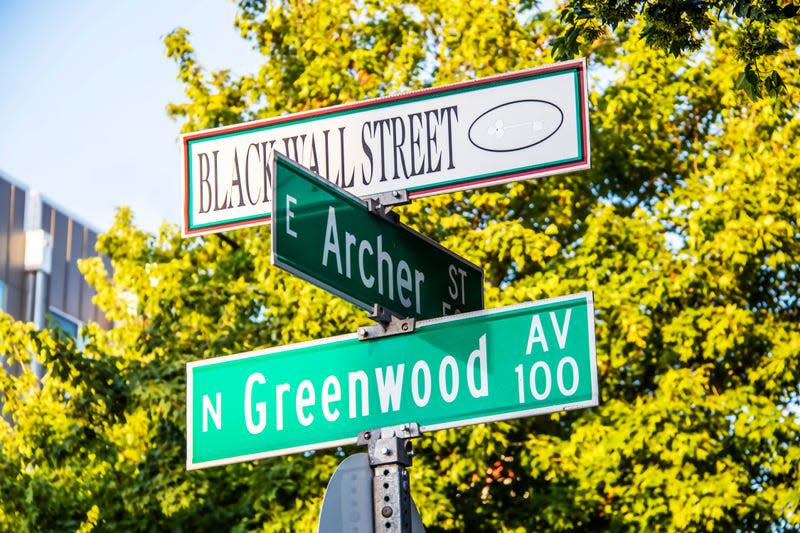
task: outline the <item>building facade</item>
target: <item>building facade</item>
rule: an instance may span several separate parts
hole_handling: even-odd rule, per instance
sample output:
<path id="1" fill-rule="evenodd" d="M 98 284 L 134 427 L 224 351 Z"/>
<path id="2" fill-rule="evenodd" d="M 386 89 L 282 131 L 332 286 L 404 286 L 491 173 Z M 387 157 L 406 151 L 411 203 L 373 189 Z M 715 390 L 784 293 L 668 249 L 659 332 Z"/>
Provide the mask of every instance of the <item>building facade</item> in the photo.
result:
<path id="1" fill-rule="evenodd" d="M 94 290 L 86 283 L 77 266 L 78 260 L 96 255 L 95 246 L 98 235 L 96 231 L 41 197 L 37 192 L 28 190 L 0 171 L 0 309 L 16 319 L 33 323 L 40 329 L 54 322 L 78 340 L 80 326 L 87 321 L 97 322 L 108 328 L 109 323 L 92 301 Z"/>

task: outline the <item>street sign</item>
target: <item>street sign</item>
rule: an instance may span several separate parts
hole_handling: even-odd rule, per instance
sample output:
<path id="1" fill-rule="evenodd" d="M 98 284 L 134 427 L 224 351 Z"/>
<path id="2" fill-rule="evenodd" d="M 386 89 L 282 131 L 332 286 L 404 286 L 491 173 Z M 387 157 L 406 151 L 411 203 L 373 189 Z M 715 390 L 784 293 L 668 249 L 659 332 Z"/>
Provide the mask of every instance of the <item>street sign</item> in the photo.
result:
<path id="1" fill-rule="evenodd" d="M 483 271 L 476 265 L 442 247 L 432 240 L 404 225 L 370 212 L 364 202 L 283 156 L 275 157 L 273 187 L 275 204 L 272 233 L 272 263 L 367 310 L 378 304 L 402 318 L 430 319 L 457 313 L 483 309 Z"/>
<path id="2" fill-rule="evenodd" d="M 360 342 L 354 334 L 189 363 L 187 367 L 187 469 L 193 469 L 352 444 L 362 430 L 418 422 L 423 432 L 598 405 L 592 293 L 574 295 L 420 322 L 414 333 Z"/>
<path id="3" fill-rule="evenodd" d="M 475 188 L 590 168 L 586 61 L 577 60 L 424 90 L 186 134 L 181 139 L 184 187 L 182 231 L 187 236 L 267 223 L 272 215 L 272 163 L 276 153 L 284 154 L 360 198 L 398 190 L 407 190 L 410 198 Z"/>
<path id="4" fill-rule="evenodd" d="M 337 467 L 328 483 L 324 496 L 319 518 L 317 533 L 351 533 L 355 531 L 370 532 L 374 533 L 373 522 L 373 494 L 372 485 L 373 473 L 366 453 L 358 453 L 348 457 Z"/>

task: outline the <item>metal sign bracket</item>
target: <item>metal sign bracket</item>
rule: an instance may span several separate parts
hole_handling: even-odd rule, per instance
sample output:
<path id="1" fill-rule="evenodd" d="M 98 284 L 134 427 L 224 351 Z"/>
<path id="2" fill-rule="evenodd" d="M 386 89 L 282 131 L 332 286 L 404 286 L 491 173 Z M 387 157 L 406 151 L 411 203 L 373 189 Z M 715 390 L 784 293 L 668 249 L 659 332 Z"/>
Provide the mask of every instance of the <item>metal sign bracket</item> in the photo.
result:
<path id="1" fill-rule="evenodd" d="M 386 192 L 364 197 L 367 207 L 370 212 L 396 223 L 399 218 L 397 214 L 390 211 L 393 207 L 410 203 L 408 196 L 407 190 L 398 190 L 396 191 Z"/>
<path id="2" fill-rule="evenodd" d="M 375 304 L 369 317 L 378 323 L 368 326 L 359 327 L 357 333 L 359 340 L 370 340 L 395 335 L 415 332 L 416 321 L 415 318 L 400 318 L 382 306 Z"/>
<path id="3" fill-rule="evenodd" d="M 358 437 L 358 445 L 367 445 L 369 463 L 373 473 L 373 512 L 375 532 L 398 533 L 412 533 L 412 506 L 409 475 L 406 469 L 412 462 L 413 451 L 410 439 L 422 435 L 418 423 L 411 423 L 402 425 L 361 432 Z"/>

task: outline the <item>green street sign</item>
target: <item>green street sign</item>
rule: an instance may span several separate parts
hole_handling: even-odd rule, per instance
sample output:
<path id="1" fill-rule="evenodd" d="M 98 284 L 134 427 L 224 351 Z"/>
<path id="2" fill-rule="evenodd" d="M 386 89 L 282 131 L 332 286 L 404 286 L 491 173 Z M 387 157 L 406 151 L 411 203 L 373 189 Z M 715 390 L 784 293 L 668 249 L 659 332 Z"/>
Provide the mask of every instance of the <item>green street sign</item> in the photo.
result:
<path id="1" fill-rule="evenodd" d="M 420 320 L 483 309 L 483 272 L 480 268 L 405 225 L 370 212 L 364 202 L 289 159 L 278 154 L 275 159 L 273 188 L 274 202 L 272 237 L 272 263 L 364 309 L 371 310 L 376 303 L 402 318 L 413 317 Z"/>
<path id="2" fill-rule="evenodd" d="M 354 334 L 194 362 L 187 365 L 187 469 L 194 469 L 355 443 L 359 431 L 416 422 L 423 432 L 598 405 L 598 394 L 592 294 L 586 293 L 420 322 L 414 333 L 360 342 Z"/>

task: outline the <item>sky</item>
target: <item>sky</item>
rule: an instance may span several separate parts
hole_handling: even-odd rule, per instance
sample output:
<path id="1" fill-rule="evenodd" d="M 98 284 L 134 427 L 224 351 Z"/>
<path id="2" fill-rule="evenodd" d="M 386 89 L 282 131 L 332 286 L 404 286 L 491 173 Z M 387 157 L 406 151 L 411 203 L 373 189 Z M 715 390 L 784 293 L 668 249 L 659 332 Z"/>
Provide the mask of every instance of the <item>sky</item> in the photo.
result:
<path id="1" fill-rule="evenodd" d="M 178 26 L 188 28 L 199 62 L 207 69 L 229 68 L 237 74 L 255 72 L 263 59 L 239 34 L 233 24 L 236 6 L 229 0 L 0 0 L 0 171 L 28 190 L 35 190 L 64 211 L 102 233 L 111 226 L 116 208 L 125 205 L 132 207 L 135 225 L 154 233 L 163 222 L 179 223 L 181 196 L 178 137 L 181 125 L 166 116 L 167 103 L 185 101 L 175 64 L 166 58 L 163 37 Z"/>

